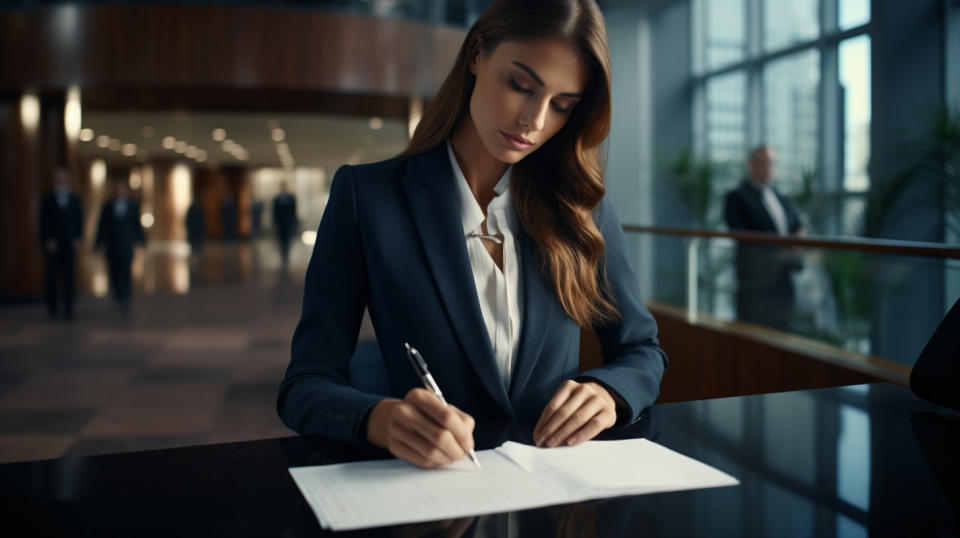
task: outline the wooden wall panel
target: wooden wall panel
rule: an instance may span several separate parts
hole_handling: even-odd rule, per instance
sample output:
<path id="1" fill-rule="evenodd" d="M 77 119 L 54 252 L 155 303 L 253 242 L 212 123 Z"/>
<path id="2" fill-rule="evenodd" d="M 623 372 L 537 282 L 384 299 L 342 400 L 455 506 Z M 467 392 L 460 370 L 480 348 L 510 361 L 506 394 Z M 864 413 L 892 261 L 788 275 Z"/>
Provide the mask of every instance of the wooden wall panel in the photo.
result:
<path id="1" fill-rule="evenodd" d="M 680 401 L 828 387 L 889 380 L 907 386 L 910 367 L 876 358 L 860 355 L 789 335 L 777 335 L 763 328 L 734 323 L 690 323 L 677 310 L 650 306 L 651 311 L 657 320 L 661 346 L 667 353 L 670 363 L 661 385 L 660 402 Z M 600 345 L 592 331 L 582 331 L 581 336 L 581 371 L 602 364 Z"/>
<path id="2" fill-rule="evenodd" d="M 78 84 L 84 88 L 122 87 L 255 88 L 326 90 L 350 94 L 426 97 L 436 92 L 466 32 L 461 29 L 407 21 L 316 10 L 245 7 L 152 5 L 148 6 L 68 6 L 40 9 L 0 10 L 0 89 L 17 90 L 25 87 L 46 88 Z"/>

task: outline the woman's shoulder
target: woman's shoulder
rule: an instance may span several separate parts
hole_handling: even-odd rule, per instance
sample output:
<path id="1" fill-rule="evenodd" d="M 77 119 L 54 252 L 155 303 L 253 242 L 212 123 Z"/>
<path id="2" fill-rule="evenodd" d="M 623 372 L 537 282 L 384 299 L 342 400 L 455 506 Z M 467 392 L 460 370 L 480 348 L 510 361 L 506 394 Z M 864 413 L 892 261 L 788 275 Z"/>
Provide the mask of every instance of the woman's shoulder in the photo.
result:
<path id="1" fill-rule="evenodd" d="M 354 179 L 366 183 L 381 181 L 389 181 L 403 177 L 411 163 L 415 163 L 436 152 L 436 148 L 421 153 L 403 154 L 384 160 L 370 163 L 342 165 L 337 171 L 337 175 L 348 174 Z"/>

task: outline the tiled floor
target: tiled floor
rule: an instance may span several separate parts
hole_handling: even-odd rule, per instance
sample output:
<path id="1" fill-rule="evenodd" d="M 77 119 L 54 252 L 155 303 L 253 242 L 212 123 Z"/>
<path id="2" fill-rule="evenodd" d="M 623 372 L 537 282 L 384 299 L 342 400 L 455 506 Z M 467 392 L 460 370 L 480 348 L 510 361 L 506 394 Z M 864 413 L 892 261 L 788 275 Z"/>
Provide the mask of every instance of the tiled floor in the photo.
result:
<path id="1" fill-rule="evenodd" d="M 73 322 L 49 320 L 41 303 L 0 307 L 0 462 L 8 462 L 233 441 L 292 435 L 278 420 L 274 407 L 277 388 L 289 358 L 289 344 L 299 313 L 303 273 L 308 251 L 299 253 L 300 265 L 292 265 L 284 279 L 267 258 L 258 272 L 234 272 L 233 278 L 194 279 L 195 284 L 186 295 L 160 290 L 150 295 L 142 290 L 135 297 L 129 318 L 123 318 L 108 298 L 81 295 Z M 244 256 L 242 246 L 224 247 L 208 262 L 195 260 L 191 272 L 202 274 L 210 263 L 229 265 L 231 255 Z"/>

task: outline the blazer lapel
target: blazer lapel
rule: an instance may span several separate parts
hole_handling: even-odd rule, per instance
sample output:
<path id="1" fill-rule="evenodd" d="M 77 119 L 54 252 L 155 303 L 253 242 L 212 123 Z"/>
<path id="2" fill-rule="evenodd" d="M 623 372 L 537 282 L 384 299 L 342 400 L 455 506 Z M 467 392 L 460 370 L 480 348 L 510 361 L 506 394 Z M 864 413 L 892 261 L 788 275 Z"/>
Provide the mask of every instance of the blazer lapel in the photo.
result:
<path id="1" fill-rule="evenodd" d="M 535 242 L 522 230 L 519 234 L 519 245 L 523 286 L 523 318 L 518 353 L 511 378 L 510 393 L 511 399 L 516 399 L 523 391 L 535 367 L 545 340 L 547 331 L 555 306 L 552 302 L 555 293 L 552 287 L 540 270 L 535 254 Z"/>
<path id="2" fill-rule="evenodd" d="M 514 414 L 497 368 L 481 311 L 464 238 L 456 188 L 445 145 L 409 158 L 403 184 L 411 210 L 413 220 L 441 297 L 458 338 L 481 382 L 507 416 L 513 418 Z"/>

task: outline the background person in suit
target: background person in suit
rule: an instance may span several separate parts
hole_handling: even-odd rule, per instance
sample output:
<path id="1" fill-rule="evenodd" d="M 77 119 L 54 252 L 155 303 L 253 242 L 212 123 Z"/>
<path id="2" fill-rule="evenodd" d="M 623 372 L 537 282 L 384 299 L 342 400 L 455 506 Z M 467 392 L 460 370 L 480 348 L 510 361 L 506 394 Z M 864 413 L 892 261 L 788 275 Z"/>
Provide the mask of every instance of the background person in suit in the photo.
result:
<path id="1" fill-rule="evenodd" d="M 406 151 L 397 158 L 374 164 L 341 167 L 334 177 L 305 281 L 302 315 L 293 337 L 291 360 L 278 395 L 278 411 L 285 424 L 296 432 L 371 443 L 418 465 L 429 467 L 452 463 L 472 449 L 474 420 L 500 420 L 536 423 L 531 436 L 540 447 L 574 445 L 592 438 L 605 429 L 627 427 L 656 399 L 667 359 L 657 342 L 655 321 L 641 301 L 638 281 L 630 268 L 621 225 L 604 193 L 600 146 L 609 131 L 611 112 L 609 53 L 603 19 L 595 0 L 495 0 L 470 28 L 451 71 L 425 112 Z M 389 384 L 381 393 L 364 392 L 351 384 L 350 367 L 364 311 L 368 306 Z M 604 366 L 578 372 L 580 327 L 593 329 L 602 343 Z M 406 358 L 404 342 L 420 350 L 450 406 L 425 389 Z"/>
<path id="2" fill-rule="evenodd" d="M 739 320 L 770 326 L 782 330 L 787 330 L 794 311 L 794 287 L 791 275 L 803 267 L 793 249 L 740 242 L 737 246 L 737 311 Z M 782 236 L 805 235 L 805 230 L 799 217 L 788 200 L 779 194 L 772 185 L 775 178 L 775 154 L 769 146 L 763 145 L 751 150 L 748 160 L 748 176 L 737 188 L 726 195 L 724 216 L 729 230 L 772 233 Z"/>
<path id="3" fill-rule="evenodd" d="M 272 205 L 272 212 L 273 222 L 281 255 L 282 263 L 284 268 L 288 267 L 288 262 L 290 242 L 296 231 L 297 223 L 297 215 L 296 198 L 289 192 L 286 181 L 280 183 L 280 192 L 274 197 Z"/>
<path id="4" fill-rule="evenodd" d="M 82 245 L 83 225 L 82 210 L 79 199 L 72 191 L 69 173 L 66 168 L 60 167 L 55 172 L 53 190 L 42 197 L 40 212 L 40 237 L 45 259 L 45 296 L 49 317 L 56 318 L 61 304 L 64 319 L 72 320 L 75 294 L 75 266 L 76 254 Z"/>
<path id="5" fill-rule="evenodd" d="M 198 201 L 194 200 L 189 207 L 186 214 L 185 221 L 187 232 L 187 236 L 191 249 L 191 254 L 196 255 L 200 254 L 203 244 L 205 236 L 205 219 L 203 210 L 201 205 Z"/>
<path id="6" fill-rule="evenodd" d="M 236 236 L 237 232 L 237 227 L 238 213 L 236 201 L 232 195 L 227 194 L 221 199 L 220 216 L 223 232 L 223 239 L 227 242 L 232 242 Z"/>
<path id="7" fill-rule="evenodd" d="M 129 188 L 124 180 L 115 180 L 114 185 L 114 197 L 103 205 L 100 214 L 95 243 L 95 249 L 104 248 L 108 263 L 110 284 L 114 297 L 124 314 L 128 314 L 131 295 L 131 267 L 135 244 L 145 245 L 145 238 L 140 219 L 140 211 L 138 203 L 129 197 Z"/>

